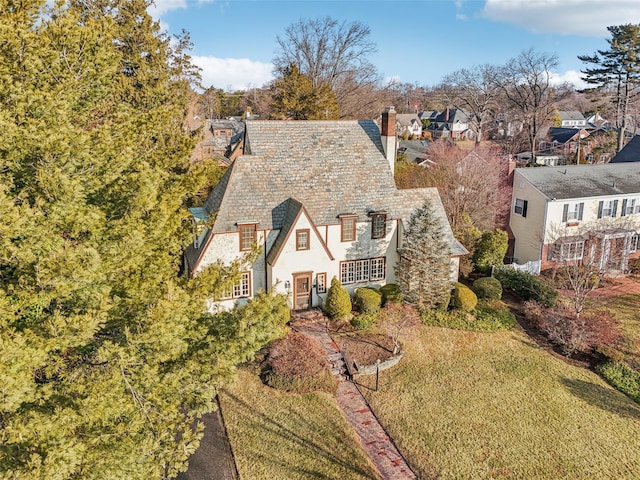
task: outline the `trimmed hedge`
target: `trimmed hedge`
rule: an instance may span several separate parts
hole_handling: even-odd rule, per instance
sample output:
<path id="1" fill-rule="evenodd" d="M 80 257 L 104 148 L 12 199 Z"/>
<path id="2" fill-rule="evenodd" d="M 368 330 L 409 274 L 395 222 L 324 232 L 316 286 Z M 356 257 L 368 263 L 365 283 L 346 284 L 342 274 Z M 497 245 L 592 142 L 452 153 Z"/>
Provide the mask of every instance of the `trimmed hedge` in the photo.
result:
<path id="1" fill-rule="evenodd" d="M 354 294 L 354 304 L 357 310 L 362 313 L 376 313 L 380 311 L 382 301 L 382 297 L 379 291 L 374 288 L 368 287 L 359 287 Z"/>
<path id="2" fill-rule="evenodd" d="M 282 390 L 295 393 L 308 393 L 314 391 L 323 391 L 335 394 L 337 387 L 337 381 L 331 374 L 329 370 L 329 363 L 324 348 L 317 342 L 300 332 L 291 332 L 286 336 L 271 343 L 262 374 L 262 380 L 267 385 Z"/>
<path id="3" fill-rule="evenodd" d="M 495 269 L 494 276 L 501 282 L 503 287 L 509 289 L 524 300 L 533 300 L 543 306 L 549 308 L 555 307 L 558 299 L 558 291 L 550 284 L 545 280 L 540 277 L 521 271 L 508 267 Z"/>
<path id="4" fill-rule="evenodd" d="M 636 402 L 640 404 L 640 373 L 627 366 L 626 364 L 619 362 L 612 361 L 599 365 L 596 369 L 611 385 L 628 396 Z"/>
<path id="5" fill-rule="evenodd" d="M 398 285 L 391 283 L 392 284 L 387 284 L 381 287 L 379 291 L 382 297 L 382 306 L 389 302 L 399 304 L 403 302 L 403 296 Z"/>
<path id="6" fill-rule="evenodd" d="M 497 300 L 501 300 L 503 291 L 502 286 L 499 280 L 493 277 L 485 277 L 476 279 L 473 283 L 472 289 L 476 294 L 478 298 L 492 299 Z"/>
<path id="7" fill-rule="evenodd" d="M 450 303 L 451 307 L 465 311 L 470 312 L 474 310 L 478 302 L 478 298 L 474 292 L 464 284 L 455 281 Z"/>
<path id="8" fill-rule="evenodd" d="M 478 305 L 473 314 L 465 312 L 461 310 L 453 310 L 446 312 L 434 309 L 423 312 L 421 316 L 422 323 L 426 325 L 437 326 L 454 329 L 481 332 L 495 332 L 508 330 L 514 327 L 517 323 L 514 315 L 509 311 L 508 307 L 500 302 L 496 306 L 499 308 L 491 308 L 495 301 L 489 302 L 481 300 Z"/>
<path id="9" fill-rule="evenodd" d="M 368 313 L 362 313 L 354 317 L 351 321 L 350 324 L 359 330 L 365 330 L 373 327 L 377 324 L 379 316 L 379 312 L 370 312 Z"/>
<path id="10" fill-rule="evenodd" d="M 325 312 L 329 318 L 340 320 L 347 318 L 351 314 L 352 306 L 351 299 L 348 292 L 342 286 L 341 282 L 335 277 L 333 277 L 327 296 L 324 307 Z"/>

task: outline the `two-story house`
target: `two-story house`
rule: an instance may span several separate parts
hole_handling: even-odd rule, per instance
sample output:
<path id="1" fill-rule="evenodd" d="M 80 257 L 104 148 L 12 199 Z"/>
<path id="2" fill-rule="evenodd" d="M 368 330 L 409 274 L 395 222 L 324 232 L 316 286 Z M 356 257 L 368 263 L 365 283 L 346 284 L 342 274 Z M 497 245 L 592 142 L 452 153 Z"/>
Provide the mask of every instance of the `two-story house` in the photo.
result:
<path id="1" fill-rule="evenodd" d="M 515 238 L 514 256 L 517 262 L 540 261 L 543 270 L 564 262 L 589 262 L 598 264 L 602 270 L 627 270 L 630 258 L 638 256 L 640 220 L 640 164 L 635 163 L 596 165 L 576 165 L 556 167 L 520 168 L 514 171 L 510 226 Z"/>
<path id="2" fill-rule="evenodd" d="M 397 144 L 395 111 L 391 108 L 383 113 L 381 129 L 372 121 L 247 121 L 242 153 L 233 162 L 201 208 L 192 210 L 195 222 L 205 226 L 185 253 L 186 270 L 193 275 L 213 262 L 230 262 L 259 245 L 262 253 L 253 264 L 247 266 L 240 282 L 222 298 L 216 299 L 211 308 L 229 308 L 250 298 L 260 290 L 287 293 L 292 309 L 303 309 L 322 305 L 332 278 L 336 276 L 351 293 L 359 286 L 395 283 L 395 266 L 399 260 L 398 249 L 402 247 L 403 228 L 412 212 L 429 200 L 440 220 L 450 250 L 452 282 L 458 278 L 458 257 L 468 252 L 454 238 L 436 188 L 397 190 L 393 176 Z"/>
<path id="3" fill-rule="evenodd" d="M 582 113 L 578 111 L 559 111 L 560 125 L 558 126 L 565 128 L 587 128 L 587 121 Z"/>

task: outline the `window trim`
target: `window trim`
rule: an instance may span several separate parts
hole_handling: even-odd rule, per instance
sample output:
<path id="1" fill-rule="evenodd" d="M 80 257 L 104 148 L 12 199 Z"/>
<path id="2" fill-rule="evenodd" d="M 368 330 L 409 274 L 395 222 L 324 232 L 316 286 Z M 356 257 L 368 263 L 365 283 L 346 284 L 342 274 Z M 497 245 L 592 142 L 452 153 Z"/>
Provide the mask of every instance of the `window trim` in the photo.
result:
<path id="1" fill-rule="evenodd" d="M 296 251 L 302 251 L 309 250 L 310 248 L 310 229 L 297 229 L 296 232 Z M 306 246 L 301 246 L 300 239 L 300 235 L 302 234 L 306 234 Z"/>
<path id="2" fill-rule="evenodd" d="M 564 204 L 563 209 L 563 222 L 578 222 L 583 220 L 584 202 L 570 202 Z"/>
<path id="3" fill-rule="evenodd" d="M 615 218 L 617 214 L 617 210 L 618 200 L 614 199 L 615 200 L 603 200 L 599 201 L 598 206 L 598 212 L 597 219 L 606 218 Z M 605 203 L 610 204 L 606 210 L 609 212 L 605 214 Z"/>
<path id="4" fill-rule="evenodd" d="M 342 285 L 360 283 L 365 283 L 371 281 L 378 281 L 386 279 L 386 257 L 374 257 L 372 258 L 342 261 L 340 261 L 339 268 L 340 277 Z M 377 274 L 372 275 L 372 271 Z"/>
<path id="5" fill-rule="evenodd" d="M 371 239 L 382 239 L 386 238 L 387 230 L 387 213 L 371 213 Z M 381 221 L 381 225 L 376 226 L 376 221 Z"/>
<path id="6" fill-rule="evenodd" d="M 244 224 L 238 224 L 239 240 L 239 251 L 250 251 L 253 247 L 257 240 L 257 223 L 246 223 Z M 243 236 L 246 231 L 252 231 L 252 239 L 251 244 L 248 248 L 244 243 L 244 239 Z"/>
<path id="7" fill-rule="evenodd" d="M 252 278 L 251 271 L 240 272 L 240 281 L 232 286 L 230 290 L 222 293 L 221 300 L 227 300 L 243 298 L 252 298 Z"/>
<path id="8" fill-rule="evenodd" d="M 564 261 L 568 262 L 573 261 L 579 261 L 584 259 L 585 249 L 586 244 L 585 240 L 573 240 L 571 241 L 566 241 L 556 242 L 554 245 L 553 261 Z M 578 246 L 580 246 L 580 250 L 578 254 Z M 567 255 L 573 251 L 571 256 Z"/>
<path id="9" fill-rule="evenodd" d="M 514 214 L 517 215 L 521 216 L 526 219 L 527 214 L 528 200 L 523 199 L 519 198 L 515 198 L 514 207 Z M 522 205 L 517 204 L 522 201 Z"/>
<path id="10" fill-rule="evenodd" d="M 323 272 L 321 273 L 317 273 L 316 276 L 316 289 L 317 293 L 326 293 L 327 291 L 326 274 L 327 273 Z M 320 279 L 322 279 L 322 283 L 321 283 Z"/>
<path id="11" fill-rule="evenodd" d="M 357 215 L 346 215 L 340 217 L 341 225 L 341 242 L 352 242 L 356 240 L 356 235 Z M 345 230 L 345 224 L 348 222 L 352 222 L 353 227 L 352 230 L 352 235 L 348 237 L 344 234 L 348 233 L 348 230 Z"/>

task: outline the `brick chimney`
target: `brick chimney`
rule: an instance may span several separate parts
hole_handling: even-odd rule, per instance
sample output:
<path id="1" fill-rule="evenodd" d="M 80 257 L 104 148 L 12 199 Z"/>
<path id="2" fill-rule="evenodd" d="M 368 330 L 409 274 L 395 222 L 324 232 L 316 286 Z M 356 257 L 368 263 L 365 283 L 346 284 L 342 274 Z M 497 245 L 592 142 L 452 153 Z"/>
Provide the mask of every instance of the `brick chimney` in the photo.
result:
<path id="1" fill-rule="evenodd" d="M 381 140 L 384 153 L 389 163 L 393 175 L 397 151 L 396 120 L 396 111 L 392 105 L 384 110 L 382 114 L 381 135 Z"/>

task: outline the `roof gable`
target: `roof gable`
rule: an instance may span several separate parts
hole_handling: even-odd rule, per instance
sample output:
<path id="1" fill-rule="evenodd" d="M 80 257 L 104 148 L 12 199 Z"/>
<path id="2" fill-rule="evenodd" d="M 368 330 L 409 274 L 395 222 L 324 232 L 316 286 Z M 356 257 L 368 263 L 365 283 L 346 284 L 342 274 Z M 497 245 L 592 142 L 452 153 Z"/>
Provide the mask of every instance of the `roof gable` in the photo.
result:
<path id="1" fill-rule="evenodd" d="M 640 135 L 635 135 L 610 161 L 610 163 L 619 163 L 636 162 L 640 162 Z"/>
<path id="2" fill-rule="evenodd" d="M 316 238 L 321 245 L 330 260 L 334 260 L 333 256 L 329 250 L 328 247 L 320 235 L 315 225 L 302 204 L 296 200 L 292 198 L 287 200 L 287 207 L 282 226 L 277 237 L 267 255 L 267 262 L 274 267 L 283 249 L 299 222 L 301 217 L 304 216 L 308 222 Z"/>

